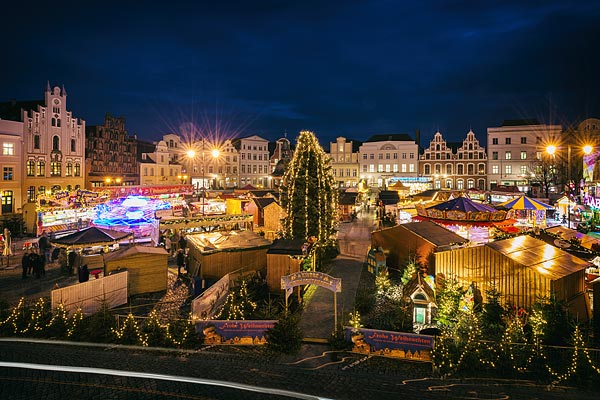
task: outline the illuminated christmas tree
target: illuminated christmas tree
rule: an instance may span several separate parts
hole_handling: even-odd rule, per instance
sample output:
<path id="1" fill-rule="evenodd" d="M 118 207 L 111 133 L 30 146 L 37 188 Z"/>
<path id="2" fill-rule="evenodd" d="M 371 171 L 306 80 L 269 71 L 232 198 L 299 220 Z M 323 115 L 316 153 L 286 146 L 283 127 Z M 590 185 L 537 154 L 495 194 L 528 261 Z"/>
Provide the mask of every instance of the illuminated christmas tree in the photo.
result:
<path id="1" fill-rule="evenodd" d="M 314 236 L 318 245 L 322 245 L 331 239 L 335 231 L 337 220 L 338 199 L 336 186 L 328 157 L 311 131 L 301 131 L 297 141 L 297 145 L 287 170 L 283 178 L 282 193 L 282 204 L 286 211 L 286 216 L 283 221 L 284 236 L 288 238 L 305 240 Z"/>

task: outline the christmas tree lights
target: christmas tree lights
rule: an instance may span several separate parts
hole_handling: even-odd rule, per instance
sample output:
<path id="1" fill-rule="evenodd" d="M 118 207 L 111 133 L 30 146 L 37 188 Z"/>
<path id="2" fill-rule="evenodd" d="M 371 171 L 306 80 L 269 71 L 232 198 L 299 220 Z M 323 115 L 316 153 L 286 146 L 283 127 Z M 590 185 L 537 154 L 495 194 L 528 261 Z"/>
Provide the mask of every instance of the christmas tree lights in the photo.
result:
<path id="1" fill-rule="evenodd" d="M 284 235 L 289 238 L 306 240 L 312 236 L 316 237 L 318 245 L 322 245 L 328 242 L 333 236 L 337 222 L 338 200 L 336 187 L 328 157 L 312 132 L 302 131 L 298 137 L 296 149 L 283 178 L 282 193 L 281 199 L 286 212 L 283 222 Z"/>

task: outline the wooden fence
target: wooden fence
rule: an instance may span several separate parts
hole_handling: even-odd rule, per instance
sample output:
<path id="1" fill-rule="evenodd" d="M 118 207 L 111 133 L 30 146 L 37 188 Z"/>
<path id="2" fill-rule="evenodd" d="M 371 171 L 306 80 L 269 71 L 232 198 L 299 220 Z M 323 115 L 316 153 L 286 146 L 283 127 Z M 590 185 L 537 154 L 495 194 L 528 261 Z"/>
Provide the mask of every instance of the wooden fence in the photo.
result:
<path id="1" fill-rule="evenodd" d="M 80 307 L 84 315 L 89 315 L 95 313 L 100 308 L 104 300 L 110 308 L 118 306 L 127 303 L 128 299 L 128 272 L 124 271 L 119 273 L 114 274 L 97 279 L 93 279 L 86 282 L 76 284 L 68 287 L 56 289 L 51 292 L 51 304 L 53 309 L 62 303 L 70 314 L 74 312 Z"/>

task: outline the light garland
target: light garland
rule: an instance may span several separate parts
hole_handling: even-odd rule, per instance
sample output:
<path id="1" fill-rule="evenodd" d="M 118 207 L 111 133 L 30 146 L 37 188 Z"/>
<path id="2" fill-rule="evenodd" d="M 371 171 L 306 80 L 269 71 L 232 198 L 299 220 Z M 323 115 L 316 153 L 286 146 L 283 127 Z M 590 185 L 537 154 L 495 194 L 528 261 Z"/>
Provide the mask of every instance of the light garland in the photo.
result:
<path id="1" fill-rule="evenodd" d="M 335 232 L 335 226 L 337 222 L 337 215 L 338 201 L 335 183 L 327 155 L 319 144 L 314 134 L 308 131 L 301 131 L 297 141 L 297 145 L 283 178 L 282 193 L 281 199 L 286 212 L 283 223 L 285 237 L 306 239 L 311 236 L 315 236 L 318 242 L 322 244 L 327 242 Z"/>

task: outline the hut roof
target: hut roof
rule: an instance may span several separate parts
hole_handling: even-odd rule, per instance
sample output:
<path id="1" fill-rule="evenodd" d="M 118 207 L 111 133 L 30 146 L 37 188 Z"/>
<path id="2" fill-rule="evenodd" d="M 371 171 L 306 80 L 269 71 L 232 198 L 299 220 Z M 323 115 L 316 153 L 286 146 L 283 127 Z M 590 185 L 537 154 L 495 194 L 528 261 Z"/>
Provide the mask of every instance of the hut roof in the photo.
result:
<path id="1" fill-rule="evenodd" d="M 272 203 L 276 202 L 276 199 L 272 197 L 262 197 L 260 198 L 252 198 L 252 200 L 256 205 L 258 209 L 264 209 L 264 208 Z"/>
<path id="2" fill-rule="evenodd" d="M 245 249 L 258 248 L 265 248 L 271 246 L 271 241 L 251 231 L 245 230 L 240 231 L 229 231 L 194 234 L 186 235 L 188 245 L 193 246 L 203 253 L 212 253 L 222 251 L 237 251 Z"/>
<path id="3" fill-rule="evenodd" d="M 437 210 L 448 211 L 454 210 L 466 212 L 485 212 L 492 213 L 497 211 L 496 209 L 490 206 L 480 203 L 474 201 L 467 197 L 460 196 L 441 203 L 435 204 L 426 208 L 432 208 Z"/>
<path id="4" fill-rule="evenodd" d="M 542 241 L 526 235 L 516 237 L 492 242 L 485 245 L 495 250 L 516 262 L 528 268 L 535 269 L 539 274 L 550 277 L 553 281 L 567 276 L 591 266 L 592 264 Z"/>
<path id="5" fill-rule="evenodd" d="M 343 192 L 339 194 L 338 203 L 340 205 L 352 205 L 356 204 L 356 198 L 358 194 L 359 193 L 347 192 Z"/>
<path id="6" fill-rule="evenodd" d="M 135 245 L 129 247 L 118 250 L 114 252 L 104 254 L 104 261 L 113 261 L 129 257 L 133 255 L 142 254 L 153 254 L 168 255 L 165 249 L 161 247 L 155 247 L 139 245 Z"/>
<path id="7" fill-rule="evenodd" d="M 436 246 L 449 246 L 453 244 L 458 244 L 467 242 L 467 239 L 439 225 L 429 221 L 424 221 L 422 222 L 413 222 L 400 225 L 387 229 L 407 229 Z"/>
<path id="8" fill-rule="evenodd" d="M 581 241 L 581 246 L 586 248 L 591 249 L 593 244 L 600 244 L 600 239 L 591 236 L 563 226 L 557 224 L 557 226 L 546 228 L 545 231 L 549 233 L 554 234 L 558 236 L 562 239 L 567 241 L 575 238 Z"/>
<path id="9" fill-rule="evenodd" d="M 298 255 L 303 255 L 302 248 L 305 242 L 303 239 L 288 239 L 278 238 L 280 239 L 275 239 L 266 254 L 275 254 Z"/>

